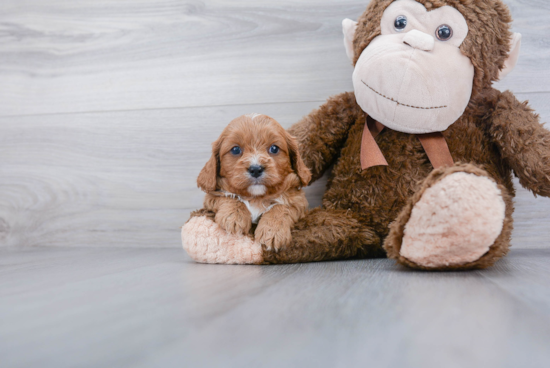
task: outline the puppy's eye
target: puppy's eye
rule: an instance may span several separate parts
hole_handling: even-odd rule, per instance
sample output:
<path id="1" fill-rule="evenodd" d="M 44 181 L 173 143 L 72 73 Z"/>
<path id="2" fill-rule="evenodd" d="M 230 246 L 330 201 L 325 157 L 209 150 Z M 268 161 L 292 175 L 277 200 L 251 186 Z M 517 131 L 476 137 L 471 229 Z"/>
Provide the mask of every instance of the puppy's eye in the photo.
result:
<path id="1" fill-rule="evenodd" d="M 230 152 L 232 153 L 230 154 L 236 155 L 240 155 L 241 153 L 242 152 L 240 147 L 238 146 L 236 146 L 232 148 Z"/>
<path id="2" fill-rule="evenodd" d="M 451 27 L 447 25 L 442 25 L 437 28 L 436 33 L 437 38 L 442 41 L 446 41 L 453 37 L 453 31 Z"/>
<path id="3" fill-rule="evenodd" d="M 394 26 L 396 31 L 400 32 L 404 30 L 406 28 L 407 24 L 407 17 L 402 15 L 400 15 L 395 19 Z"/>
<path id="4" fill-rule="evenodd" d="M 269 153 L 273 154 L 277 154 L 279 151 L 280 150 L 278 146 L 274 145 L 272 145 L 269 149 Z"/>

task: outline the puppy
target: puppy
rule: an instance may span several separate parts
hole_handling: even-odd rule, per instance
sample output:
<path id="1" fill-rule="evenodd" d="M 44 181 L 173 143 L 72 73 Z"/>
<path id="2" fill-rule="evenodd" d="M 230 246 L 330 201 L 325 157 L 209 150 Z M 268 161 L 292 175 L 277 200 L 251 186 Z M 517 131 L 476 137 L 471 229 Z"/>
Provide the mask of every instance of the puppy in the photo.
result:
<path id="1" fill-rule="evenodd" d="M 204 202 L 204 208 L 215 213 L 215 222 L 229 233 L 253 234 L 255 239 L 270 250 L 277 250 L 288 245 L 291 241 L 291 229 L 296 222 L 305 215 L 309 205 L 301 188 L 307 185 L 312 176 L 299 154 L 296 140 L 275 120 L 267 116 L 259 114 L 251 114 L 236 118 L 224 129 L 220 137 L 212 145 L 212 156 L 201 171 L 197 180 L 198 187 L 207 193 Z"/>

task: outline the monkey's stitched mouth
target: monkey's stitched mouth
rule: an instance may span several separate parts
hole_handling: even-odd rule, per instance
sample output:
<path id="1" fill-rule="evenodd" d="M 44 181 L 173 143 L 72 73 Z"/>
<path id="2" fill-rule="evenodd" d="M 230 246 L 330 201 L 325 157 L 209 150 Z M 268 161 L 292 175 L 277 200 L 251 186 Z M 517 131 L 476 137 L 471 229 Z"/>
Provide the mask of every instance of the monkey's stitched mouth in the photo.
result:
<path id="1" fill-rule="evenodd" d="M 398 101 L 392 98 L 386 96 L 375 90 L 362 80 L 360 81 L 368 88 L 380 96 L 386 99 L 396 103 L 399 105 L 417 109 L 440 109 L 448 107 L 446 105 L 442 106 L 434 107 L 419 107 L 401 103 Z"/>

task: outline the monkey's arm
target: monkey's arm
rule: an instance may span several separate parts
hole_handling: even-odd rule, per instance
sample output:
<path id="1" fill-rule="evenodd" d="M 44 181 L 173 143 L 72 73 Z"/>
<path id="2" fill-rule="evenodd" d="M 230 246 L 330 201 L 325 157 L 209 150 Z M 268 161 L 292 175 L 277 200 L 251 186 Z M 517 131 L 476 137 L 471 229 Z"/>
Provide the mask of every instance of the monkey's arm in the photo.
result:
<path id="1" fill-rule="evenodd" d="M 306 116 L 299 122 L 295 124 L 289 129 L 289 133 L 296 137 L 299 145 L 300 153 L 307 167 L 311 170 L 312 178 L 310 184 L 321 177 L 332 163 L 339 153 L 344 143 L 350 128 L 355 122 L 361 110 L 356 102 L 354 92 L 348 92 L 331 97 L 326 103 Z"/>
<path id="2" fill-rule="evenodd" d="M 489 131 L 500 150 L 502 156 L 517 175 L 522 186 L 530 190 L 537 195 L 550 197 L 550 131 L 546 129 L 540 124 L 538 115 L 533 112 L 526 102 L 519 102 L 511 92 L 507 91 L 501 94 L 492 117 L 492 122 Z"/>

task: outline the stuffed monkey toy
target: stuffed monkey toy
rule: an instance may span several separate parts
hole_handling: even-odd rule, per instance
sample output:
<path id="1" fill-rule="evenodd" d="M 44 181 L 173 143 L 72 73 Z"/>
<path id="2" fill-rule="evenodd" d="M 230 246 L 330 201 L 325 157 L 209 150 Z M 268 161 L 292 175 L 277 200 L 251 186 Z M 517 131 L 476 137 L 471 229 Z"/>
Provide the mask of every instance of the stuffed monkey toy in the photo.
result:
<path id="1" fill-rule="evenodd" d="M 312 173 L 312 181 L 320 178 L 327 169 L 332 168 L 321 208 L 313 209 L 293 227 L 291 245 L 273 252 L 245 236 L 227 234 L 212 221 L 212 214 L 203 210 L 195 212 L 182 230 L 184 248 L 197 262 L 251 264 L 270 264 L 381 257 L 388 257 L 411 268 L 429 270 L 479 269 L 491 266 L 508 252 L 513 224 L 512 216 L 514 191 L 511 174 L 518 176 L 520 184 L 537 195 L 550 196 L 550 132 L 539 123 L 539 118 L 525 102 L 519 102 L 510 91 L 502 92 L 492 88 L 492 83 L 502 78 L 514 68 L 518 58 L 521 36 L 510 31 L 511 16 L 507 7 L 499 0 L 372 0 L 357 23 L 347 19 L 343 22 L 346 51 L 354 66 L 353 79 L 354 91 L 336 95 L 288 130 L 297 139 L 303 160 Z"/>

